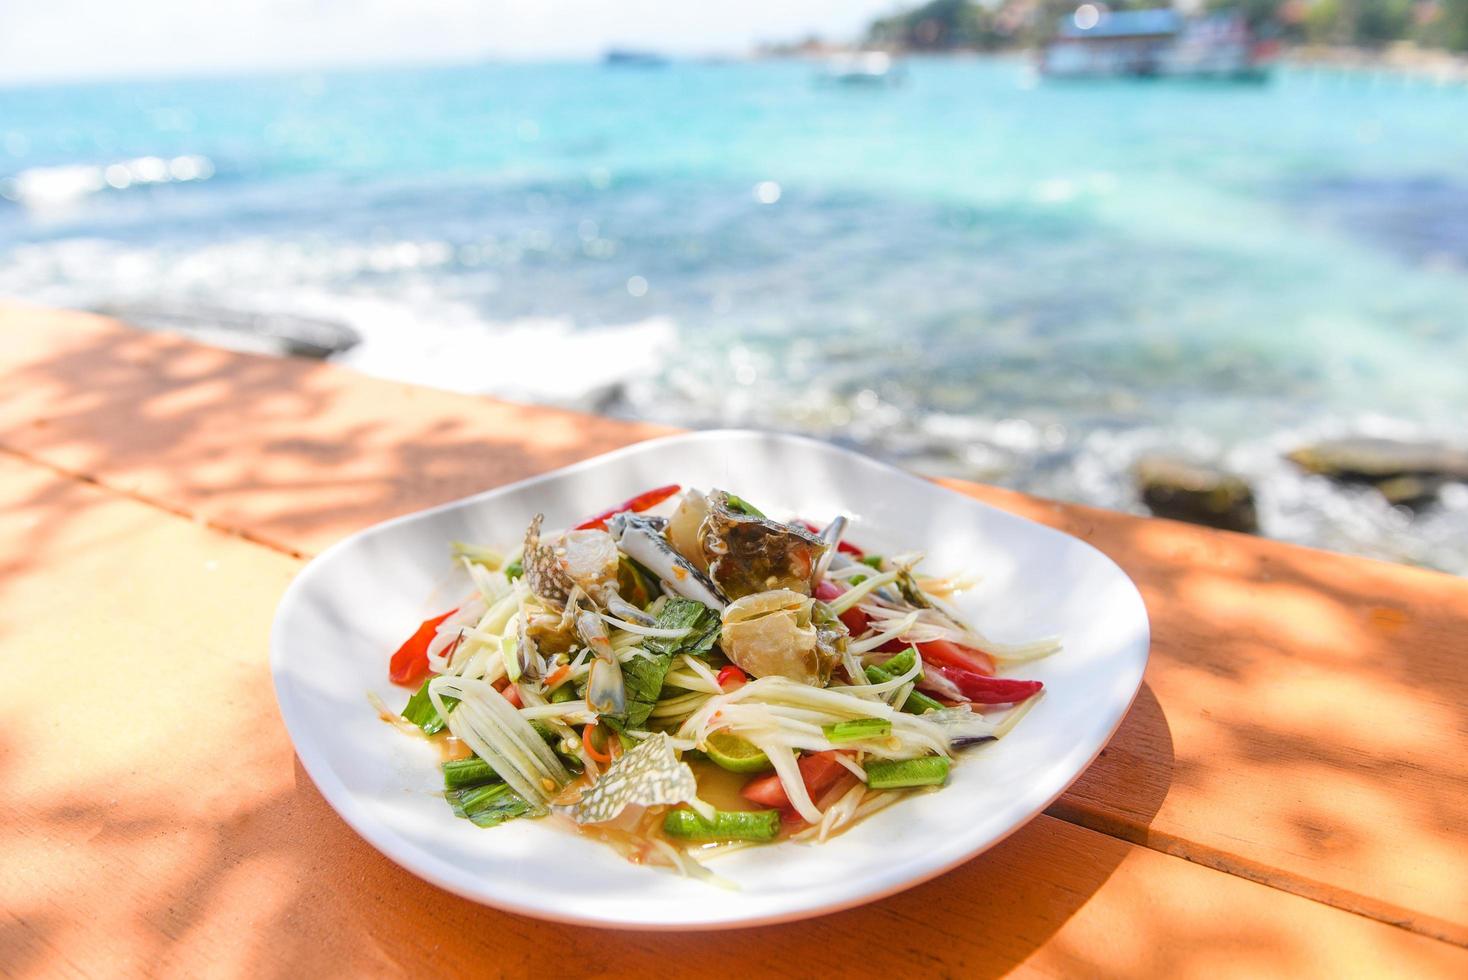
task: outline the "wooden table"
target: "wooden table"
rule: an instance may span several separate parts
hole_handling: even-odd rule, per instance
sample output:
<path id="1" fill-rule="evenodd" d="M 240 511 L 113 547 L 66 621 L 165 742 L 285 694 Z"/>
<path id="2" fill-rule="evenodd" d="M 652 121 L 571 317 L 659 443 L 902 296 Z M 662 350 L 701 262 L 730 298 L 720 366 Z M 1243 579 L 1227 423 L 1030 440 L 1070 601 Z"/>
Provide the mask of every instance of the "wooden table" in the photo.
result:
<path id="1" fill-rule="evenodd" d="M 87 316 L 14 307 L 0 307 L 0 642 L 7 676 L 0 694 L 0 973 L 27 975 L 252 975 L 488 973 L 561 975 L 741 972 L 797 976 L 837 964 L 857 975 L 1168 974 L 1468 975 L 1468 580 L 951 482 L 953 488 L 1085 538 L 1116 559 L 1141 586 L 1154 626 L 1153 655 L 1139 700 L 1104 755 L 1047 813 L 989 852 L 943 877 L 871 906 L 797 924 L 720 934 L 617 933 L 543 923 L 478 906 L 428 886 L 380 857 L 330 811 L 296 761 L 275 708 L 265 654 L 277 597 L 308 556 L 356 528 L 646 438 L 664 430 L 373 380 L 333 366 L 228 353 Z"/>

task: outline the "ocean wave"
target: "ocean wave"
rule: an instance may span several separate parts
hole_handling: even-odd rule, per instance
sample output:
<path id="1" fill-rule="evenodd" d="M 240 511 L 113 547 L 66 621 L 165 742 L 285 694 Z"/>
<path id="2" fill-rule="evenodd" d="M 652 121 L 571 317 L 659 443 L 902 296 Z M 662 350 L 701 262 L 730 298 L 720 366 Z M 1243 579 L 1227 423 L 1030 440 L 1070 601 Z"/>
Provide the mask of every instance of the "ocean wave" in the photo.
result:
<path id="1" fill-rule="evenodd" d="M 120 191 L 178 182 L 186 183 L 209 180 L 217 170 L 209 157 L 190 154 L 172 157 L 146 156 L 104 164 L 76 164 L 29 168 L 0 179 L 0 197 L 32 210 L 42 211 L 72 204 L 93 194 Z"/>

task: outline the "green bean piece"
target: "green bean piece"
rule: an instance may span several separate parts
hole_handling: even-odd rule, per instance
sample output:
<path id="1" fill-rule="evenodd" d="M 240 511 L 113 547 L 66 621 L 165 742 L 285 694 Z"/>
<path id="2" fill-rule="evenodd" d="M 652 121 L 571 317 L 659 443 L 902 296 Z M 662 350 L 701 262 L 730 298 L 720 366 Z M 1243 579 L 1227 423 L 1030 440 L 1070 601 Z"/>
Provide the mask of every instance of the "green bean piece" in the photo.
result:
<path id="1" fill-rule="evenodd" d="M 887 682 L 911 669 L 915 661 L 915 655 L 910 648 L 891 658 L 883 665 L 868 665 L 865 670 L 868 679 L 873 685 Z M 901 707 L 902 711 L 920 715 L 931 710 L 938 710 L 944 707 L 941 703 L 914 688 Z"/>
<path id="2" fill-rule="evenodd" d="M 889 720 L 876 718 L 863 718 L 834 723 L 823 727 L 823 732 L 829 742 L 839 744 L 888 737 L 892 731 L 892 725 Z"/>
<path id="3" fill-rule="evenodd" d="M 928 756 L 922 758 L 903 760 L 882 760 L 868 762 L 865 766 L 868 787 L 872 789 L 898 789 L 943 784 L 947 780 L 950 770 L 950 761 L 944 756 Z"/>
<path id="4" fill-rule="evenodd" d="M 486 783 L 502 781 L 487 761 L 475 756 L 469 758 L 454 760 L 443 763 L 442 769 L 446 791 L 454 791 L 478 786 Z"/>
<path id="5" fill-rule="evenodd" d="M 713 820 L 706 820 L 693 809 L 674 809 L 664 814 L 663 831 L 670 837 L 699 842 L 740 841 L 769 842 L 778 835 L 780 824 L 779 810 L 739 811 L 715 811 Z"/>

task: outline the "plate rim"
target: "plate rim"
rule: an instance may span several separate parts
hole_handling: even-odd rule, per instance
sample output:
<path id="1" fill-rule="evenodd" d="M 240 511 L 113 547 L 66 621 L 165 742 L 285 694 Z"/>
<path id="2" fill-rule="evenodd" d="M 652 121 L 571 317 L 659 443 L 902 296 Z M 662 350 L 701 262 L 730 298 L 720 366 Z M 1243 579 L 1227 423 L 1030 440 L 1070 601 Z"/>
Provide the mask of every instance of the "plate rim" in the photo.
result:
<path id="1" fill-rule="evenodd" d="M 1086 772 L 1112 740 L 1140 695 L 1151 653 L 1151 623 L 1145 600 L 1133 579 L 1111 557 L 1083 539 L 999 507 L 850 448 L 800 434 L 751 429 L 728 428 L 674 433 L 642 440 L 544 472 L 380 521 L 352 532 L 309 559 L 291 581 L 279 601 L 271 626 L 268 659 L 277 708 L 294 754 L 327 804 L 347 825 L 379 853 L 410 874 L 468 900 L 503 911 L 560 923 L 630 931 L 722 931 L 792 922 L 835 913 L 881 900 L 939 877 L 995 847 L 1039 817 Z M 1059 535 L 1089 551 L 1110 566 L 1132 592 L 1141 615 L 1137 679 L 1125 706 L 1088 758 L 1048 798 L 993 838 L 893 882 L 828 901 L 815 902 L 763 915 L 731 913 L 712 918 L 678 920 L 570 914 L 545 904 L 509 902 L 464 885 L 433 867 L 410 862 L 407 854 L 398 854 L 403 839 L 357 801 L 356 796 L 309 739 L 303 747 L 294 729 L 283 629 L 304 599 L 308 582 L 323 571 L 331 557 L 369 534 L 577 473 L 611 461 L 680 443 L 730 441 L 753 438 L 813 446 L 881 467 L 912 485 L 957 495 L 975 505 L 1049 534 Z"/>

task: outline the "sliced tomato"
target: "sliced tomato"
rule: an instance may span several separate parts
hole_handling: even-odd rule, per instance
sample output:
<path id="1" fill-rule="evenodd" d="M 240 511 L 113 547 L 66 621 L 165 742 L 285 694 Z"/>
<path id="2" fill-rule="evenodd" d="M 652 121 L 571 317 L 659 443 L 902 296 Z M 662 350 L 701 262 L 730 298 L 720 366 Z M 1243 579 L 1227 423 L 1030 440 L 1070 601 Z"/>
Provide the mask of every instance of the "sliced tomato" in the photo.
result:
<path id="1" fill-rule="evenodd" d="M 733 665 L 727 665 L 720 670 L 716 676 L 716 680 L 720 688 L 725 690 L 744 685 L 748 680 L 746 673 L 738 667 Z"/>
<path id="2" fill-rule="evenodd" d="M 918 650 L 925 664 L 946 665 L 988 676 L 995 674 L 996 667 L 994 658 L 980 650 L 944 640 L 935 640 L 916 644 Z M 899 644 L 898 650 L 906 648 L 907 644 Z"/>
<path id="3" fill-rule="evenodd" d="M 833 786 L 843 773 L 848 771 L 836 758 L 836 751 L 802 755 L 797 762 L 808 793 L 814 801 Z M 747 799 L 770 808 L 782 808 L 790 806 L 788 796 L 777 774 L 771 774 L 758 777 L 746 783 L 740 794 Z"/>
<path id="4" fill-rule="evenodd" d="M 437 627 L 457 611 L 456 609 L 424 621 L 407 641 L 403 643 L 391 657 L 389 669 L 390 680 L 394 683 L 410 687 L 418 687 L 429 672 L 427 651 L 436 633 Z"/>
<path id="5" fill-rule="evenodd" d="M 867 631 L 869 627 L 869 619 L 867 615 L 855 606 L 839 614 L 839 617 L 852 636 L 859 636 Z M 829 603 L 840 596 L 844 591 L 841 587 L 828 580 L 823 580 L 816 588 L 815 597 L 821 601 Z"/>
<path id="6" fill-rule="evenodd" d="M 928 668 L 952 683 L 971 702 L 983 704 L 1006 704 L 1024 701 L 1043 690 L 1043 683 L 1039 681 L 990 677 L 966 669 L 944 665 Z"/>

